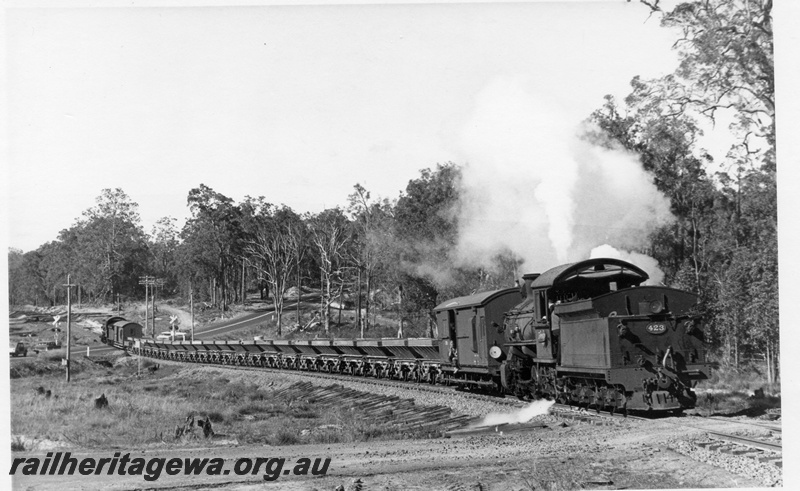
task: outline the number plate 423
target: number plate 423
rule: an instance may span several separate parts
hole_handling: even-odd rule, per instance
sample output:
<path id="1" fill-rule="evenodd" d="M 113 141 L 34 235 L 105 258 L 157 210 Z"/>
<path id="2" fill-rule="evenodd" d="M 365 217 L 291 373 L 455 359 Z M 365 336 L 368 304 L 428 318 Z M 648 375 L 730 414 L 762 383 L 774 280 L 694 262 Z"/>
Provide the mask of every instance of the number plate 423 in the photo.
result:
<path id="1" fill-rule="evenodd" d="M 647 325 L 646 330 L 651 334 L 657 335 L 665 333 L 667 330 L 667 325 L 663 323 L 652 323 Z"/>

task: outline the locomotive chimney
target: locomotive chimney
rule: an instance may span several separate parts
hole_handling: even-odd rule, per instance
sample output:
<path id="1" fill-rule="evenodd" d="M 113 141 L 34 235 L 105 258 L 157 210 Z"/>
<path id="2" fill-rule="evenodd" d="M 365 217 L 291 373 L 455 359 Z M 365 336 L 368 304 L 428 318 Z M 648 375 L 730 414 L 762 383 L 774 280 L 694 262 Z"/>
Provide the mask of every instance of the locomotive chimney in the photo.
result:
<path id="1" fill-rule="evenodd" d="M 524 285 L 524 292 L 525 298 L 532 298 L 532 285 L 531 287 L 533 281 L 540 276 L 540 273 L 531 273 L 523 275 Z"/>

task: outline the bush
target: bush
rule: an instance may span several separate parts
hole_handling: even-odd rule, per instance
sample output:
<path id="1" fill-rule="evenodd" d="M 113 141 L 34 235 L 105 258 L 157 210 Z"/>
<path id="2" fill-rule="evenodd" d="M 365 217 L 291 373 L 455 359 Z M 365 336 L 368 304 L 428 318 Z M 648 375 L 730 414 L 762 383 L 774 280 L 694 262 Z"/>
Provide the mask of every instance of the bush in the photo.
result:
<path id="1" fill-rule="evenodd" d="M 19 437 L 14 437 L 11 442 L 11 451 L 14 452 L 19 452 L 26 451 L 27 449 L 23 440 Z"/>
<path id="2" fill-rule="evenodd" d="M 270 440 L 270 444 L 277 446 L 290 445 L 297 444 L 299 441 L 298 437 L 292 432 L 288 430 L 282 429 L 275 433 Z"/>

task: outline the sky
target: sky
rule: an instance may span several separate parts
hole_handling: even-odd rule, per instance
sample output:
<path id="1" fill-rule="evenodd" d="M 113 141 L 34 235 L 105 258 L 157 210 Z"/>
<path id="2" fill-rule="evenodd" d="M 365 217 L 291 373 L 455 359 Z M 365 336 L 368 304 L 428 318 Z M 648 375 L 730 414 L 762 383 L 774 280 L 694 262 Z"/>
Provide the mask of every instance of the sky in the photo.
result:
<path id="1" fill-rule="evenodd" d="M 278 5 L 246 6 L 99 8 L 18 8 L 6 10 L 5 27 L 8 110 L 7 225 L 8 245 L 28 252 L 53 239 L 95 203 L 103 188 L 121 188 L 137 203 L 146 232 L 162 216 L 176 217 L 180 226 L 188 215 L 187 193 L 202 183 L 238 202 L 249 194 L 310 213 L 345 204 L 356 183 L 362 184 L 375 196 L 394 198 L 424 169 L 449 161 L 462 165 L 471 158 L 464 141 L 482 94 L 503 80 L 515 80 L 529 95 L 545 100 L 565 122 L 577 124 L 602 104 L 605 93 L 626 96 L 632 76 L 657 77 L 675 68 L 674 34 L 662 27 L 643 5 L 621 1 L 580 2 L 485 4 Z"/>

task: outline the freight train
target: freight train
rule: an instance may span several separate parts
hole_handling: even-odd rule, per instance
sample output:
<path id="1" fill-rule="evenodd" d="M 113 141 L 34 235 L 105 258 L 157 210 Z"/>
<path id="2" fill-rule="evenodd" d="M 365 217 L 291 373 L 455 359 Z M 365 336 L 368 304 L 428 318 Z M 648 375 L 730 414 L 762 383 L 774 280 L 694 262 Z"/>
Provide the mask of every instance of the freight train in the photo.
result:
<path id="1" fill-rule="evenodd" d="M 481 390 L 517 396 L 522 399 L 548 398 L 563 403 L 613 412 L 644 411 L 659 413 L 679 412 L 695 406 L 696 398 L 693 388 L 699 380 L 707 379 L 713 367 L 707 358 L 702 319 L 696 294 L 662 286 L 643 286 L 650 277 L 639 267 L 619 259 L 590 259 L 556 267 L 541 274 L 527 274 L 519 287 L 484 292 L 445 301 L 434 308 L 439 338 L 268 340 L 230 342 L 220 341 L 168 341 L 143 338 L 141 326 L 116 316 L 106 321 L 103 341 L 134 354 L 176 361 L 302 370 L 455 385 L 462 390 Z"/>

